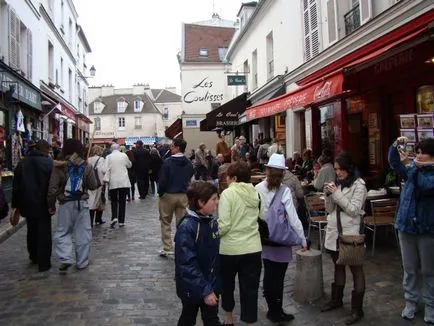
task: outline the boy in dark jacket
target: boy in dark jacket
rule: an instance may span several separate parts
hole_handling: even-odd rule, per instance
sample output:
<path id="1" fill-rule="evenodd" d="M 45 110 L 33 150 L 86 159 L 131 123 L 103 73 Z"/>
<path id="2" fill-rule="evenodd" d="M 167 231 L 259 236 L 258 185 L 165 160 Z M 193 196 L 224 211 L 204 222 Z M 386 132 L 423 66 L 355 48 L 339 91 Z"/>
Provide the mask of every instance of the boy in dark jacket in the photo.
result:
<path id="1" fill-rule="evenodd" d="M 189 207 L 186 214 L 179 224 L 175 238 L 175 267 L 177 295 L 182 301 L 182 312 L 177 326 L 190 326 L 196 324 L 197 313 L 200 307 L 204 326 L 221 326 L 218 316 L 218 296 L 221 291 L 220 279 L 219 248 L 219 239 L 217 219 L 211 215 L 216 211 L 217 195 L 217 188 L 209 182 L 194 182 L 189 188 L 187 192 Z"/>

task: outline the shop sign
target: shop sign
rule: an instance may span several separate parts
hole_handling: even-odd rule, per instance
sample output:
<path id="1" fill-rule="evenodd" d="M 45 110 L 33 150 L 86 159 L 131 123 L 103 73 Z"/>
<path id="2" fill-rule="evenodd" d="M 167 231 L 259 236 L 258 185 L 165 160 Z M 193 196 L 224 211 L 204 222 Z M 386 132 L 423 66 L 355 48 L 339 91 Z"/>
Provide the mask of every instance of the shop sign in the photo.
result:
<path id="1" fill-rule="evenodd" d="M 185 126 L 188 127 L 197 127 L 197 120 L 185 120 Z"/>
<path id="2" fill-rule="evenodd" d="M 86 132 L 89 132 L 89 124 L 87 123 L 83 120 L 78 118 L 77 121 L 78 128 Z"/>
<path id="3" fill-rule="evenodd" d="M 391 71 L 392 70 L 413 62 L 414 56 L 414 50 L 415 49 L 411 48 L 407 50 L 399 53 L 381 61 L 379 63 L 375 64 L 373 69 L 375 74 L 380 74 Z"/>
<path id="4" fill-rule="evenodd" d="M 33 88 L 27 85 L 22 81 L 8 72 L 0 72 L 0 78 L 1 84 L 0 88 L 3 93 L 10 90 L 10 86 L 15 88 L 12 97 L 36 109 L 41 110 L 41 104 L 40 93 Z"/>
<path id="5" fill-rule="evenodd" d="M 210 77 L 206 77 L 196 83 L 192 86 L 192 90 L 186 93 L 183 97 L 183 101 L 188 104 L 199 102 L 205 102 L 218 103 L 223 101 L 224 97 L 223 93 L 214 93 L 213 91 L 214 85 L 214 81 L 209 78 Z"/>
<path id="6" fill-rule="evenodd" d="M 100 137 L 114 137 L 114 132 L 108 132 L 96 131 L 95 133 L 95 137 L 99 136 Z"/>
<path id="7" fill-rule="evenodd" d="M 235 126 L 239 125 L 238 124 L 239 114 L 237 111 L 236 113 L 229 111 L 230 112 L 222 113 L 224 112 L 219 112 L 216 116 L 216 127 Z"/>
<path id="8" fill-rule="evenodd" d="M 227 75 L 228 85 L 229 86 L 237 86 L 246 85 L 246 76 L 244 75 L 229 75 L 228 77 Z"/>
<path id="9" fill-rule="evenodd" d="M 324 81 L 320 81 L 303 87 L 262 104 L 249 108 L 246 112 L 247 121 L 274 115 L 285 111 L 289 109 L 293 109 L 307 106 L 313 103 L 323 101 L 342 92 L 343 77 L 340 73 L 330 77 Z"/>
<path id="10" fill-rule="evenodd" d="M 74 111 L 64 105 L 60 103 L 60 110 L 62 113 L 62 114 L 75 121 L 76 119 Z"/>

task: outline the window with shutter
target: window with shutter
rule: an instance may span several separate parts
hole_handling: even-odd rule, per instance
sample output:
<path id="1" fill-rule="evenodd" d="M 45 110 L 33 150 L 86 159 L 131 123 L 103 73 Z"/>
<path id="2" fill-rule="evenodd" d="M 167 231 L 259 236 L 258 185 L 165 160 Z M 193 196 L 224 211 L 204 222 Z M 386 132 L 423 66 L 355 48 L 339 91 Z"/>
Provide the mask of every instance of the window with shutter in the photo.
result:
<path id="1" fill-rule="evenodd" d="M 335 42 L 338 38 L 338 32 L 337 27 L 338 25 L 336 20 L 337 16 L 336 11 L 337 6 L 336 5 L 335 0 L 328 0 L 327 3 L 327 14 L 328 34 L 328 39 L 329 43 L 331 43 Z"/>
<path id="2" fill-rule="evenodd" d="M 360 0 L 360 16 L 361 24 L 363 24 L 370 20 L 372 17 L 372 4 L 371 0 Z"/>
<path id="3" fill-rule="evenodd" d="M 303 12 L 304 34 L 304 44 L 305 60 L 307 61 L 317 55 L 320 51 L 319 18 L 319 11 L 318 4 L 317 0 L 303 0 Z"/>
<path id="4" fill-rule="evenodd" d="M 19 69 L 19 42 L 20 26 L 20 22 L 18 18 L 14 9 L 9 7 L 8 13 L 9 25 L 9 66 L 15 69 Z"/>
<path id="5" fill-rule="evenodd" d="M 32 34 L 31 30 L 27 29 L 27 78 L 30 80 L 32 80 L 32 72 L 33 66 L 32 62 L 33 58 L 33 51 Z"/>

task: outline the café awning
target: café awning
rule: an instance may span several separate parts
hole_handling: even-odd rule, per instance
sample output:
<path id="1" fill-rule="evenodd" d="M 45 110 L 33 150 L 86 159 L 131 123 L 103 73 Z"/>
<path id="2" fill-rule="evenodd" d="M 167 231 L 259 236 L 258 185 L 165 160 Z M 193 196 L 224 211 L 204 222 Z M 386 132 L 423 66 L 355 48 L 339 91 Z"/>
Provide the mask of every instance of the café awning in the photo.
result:
<path id="1" fill-rule="evenodd" d="M 206 114 L 206 119 L 202 120 L 200 124 L 200 131 L 226 130 L 230 130 L 239 124 L 238 123 L 239 115 L 243 113 L 250 104 L 250 102 L 247 98 L 248 93 L 243 93 L 219 107 L 210 112 Z"/>
<path id="2" fill-rule="evenodd" d="M 165 130 L 165 136 L 170 139 L 181 138 L 182 138 L 182 119 L 177 119 L 177 120 Z"/>

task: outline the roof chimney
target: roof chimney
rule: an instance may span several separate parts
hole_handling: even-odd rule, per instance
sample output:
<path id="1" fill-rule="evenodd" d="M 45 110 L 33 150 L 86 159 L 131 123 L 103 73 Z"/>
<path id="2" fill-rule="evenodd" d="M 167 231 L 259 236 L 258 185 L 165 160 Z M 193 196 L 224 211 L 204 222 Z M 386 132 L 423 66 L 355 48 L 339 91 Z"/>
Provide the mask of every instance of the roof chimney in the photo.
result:
<path id="1" fill-rule="evenodd" d="M 218 13 L 213 13 L 212 15 L 212 19 L 220 20 L 220 17 Z"/>

